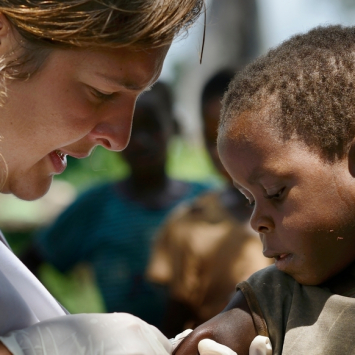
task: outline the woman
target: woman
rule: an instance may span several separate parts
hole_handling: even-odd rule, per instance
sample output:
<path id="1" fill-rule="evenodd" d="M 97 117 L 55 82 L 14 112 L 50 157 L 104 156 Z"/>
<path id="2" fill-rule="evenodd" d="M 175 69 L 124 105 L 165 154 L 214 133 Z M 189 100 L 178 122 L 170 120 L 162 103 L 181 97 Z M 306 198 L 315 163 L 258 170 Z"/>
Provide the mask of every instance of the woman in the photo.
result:
<path id="1" fill-rule="evenodd" d="M 0 128 L 1 142 L 0 185 L 2 193 L 11 193 L 22 199 L 29 200 L 37 199 L 46 193 L 50 186 L 53 175 L 62 173 L 65 168 L 67 155 L 79 158 L 87 157 L 97 144 L 111 150 L 123 150 L 128 143 L 130 132 L 132 114 L 137 96 L 152 85 L 159 76 L 166 53 L 175 35 L 189 26 L 199 16 L 204 0 L 51 0 L 2 0 L 0 6 Z M 5 245 L 5 240 L 1 235 L 0 250 L 0 333 L 1 337 L 0 354 L 84 354 L 88 353 L 141 354 L 168 354 L 172 350 L 169 341 L 158 331 L 137 318 L 126 314 L 74 315 L 63 316 L 67 314 L 38 281 L 15 257 Z"/>

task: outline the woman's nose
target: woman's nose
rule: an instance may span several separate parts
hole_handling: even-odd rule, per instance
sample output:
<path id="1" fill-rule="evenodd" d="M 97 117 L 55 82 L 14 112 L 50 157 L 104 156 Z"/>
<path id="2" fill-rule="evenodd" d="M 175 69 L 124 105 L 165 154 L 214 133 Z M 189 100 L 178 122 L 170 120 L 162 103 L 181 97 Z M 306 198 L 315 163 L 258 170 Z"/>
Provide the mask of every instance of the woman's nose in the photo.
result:
<path id="1" fill-rule="evenodd" d="M 271 217 L 264 213 L 261 209 L 256 206 L 255 205 L 250 221 L 251 226 L 256 232 L 261 233 L 270 233 L 274 228 L 274 223 Z"/>
<path id="2" fill-rule="evenodd" d="M 89 134 L 89 138 L 94 141 L 95 145 L 100 145 L 109 150 L 116 151 L 121 151 L 128 145 L 131 133 L 135 101 L 131 104 L 125 103 L 125 107 L 120 107 L 105 113 Z"/>

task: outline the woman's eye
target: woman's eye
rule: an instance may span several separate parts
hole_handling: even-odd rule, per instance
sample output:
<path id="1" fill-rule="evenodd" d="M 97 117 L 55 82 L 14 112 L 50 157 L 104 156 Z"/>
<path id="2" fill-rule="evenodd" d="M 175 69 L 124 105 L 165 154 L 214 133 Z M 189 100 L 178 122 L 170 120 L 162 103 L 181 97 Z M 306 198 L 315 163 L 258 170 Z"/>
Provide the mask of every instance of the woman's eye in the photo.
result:
<path id="1" fill-rule="evenodd" d="M 112 98 L 113 94 L 114 93 L 105 93 L 98 90 L 94 88 L 92 88 L 92 92 L 94 96 L 102 100 L 107 100 L 111 98 Z"/>

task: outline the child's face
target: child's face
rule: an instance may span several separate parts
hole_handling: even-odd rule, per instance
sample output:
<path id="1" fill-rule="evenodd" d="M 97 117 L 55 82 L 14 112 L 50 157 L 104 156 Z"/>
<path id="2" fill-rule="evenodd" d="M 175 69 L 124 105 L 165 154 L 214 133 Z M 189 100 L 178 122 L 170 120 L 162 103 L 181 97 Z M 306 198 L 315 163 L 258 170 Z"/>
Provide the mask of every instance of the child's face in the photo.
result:
<path id="1" fill-rule="evenodd" d="M 275 258 L 275 263 L 278 269 L 292 276 L 301 284 L 316 285 L 325 281 L 339 272 L 355 260 L 355 180 L 349 171 L 347 158 L 333 164 L 325 163 L 317 153 L 311 151 L 302 142 L 295 140 L 282 142 L 263 119 L 257 121 L 256 115 L 243 115 L 230 123 L 228 129 L 221 132 L 218 143 L 219 152 L 222 162 L 233 179 L 236 186 L 249 200 L 255 207 L 251 219 L 251 226 L 258 232 L 263 243 L 263 252 L 266 257 Z M 254 117 L 257 123 L 251 122 Z"/>

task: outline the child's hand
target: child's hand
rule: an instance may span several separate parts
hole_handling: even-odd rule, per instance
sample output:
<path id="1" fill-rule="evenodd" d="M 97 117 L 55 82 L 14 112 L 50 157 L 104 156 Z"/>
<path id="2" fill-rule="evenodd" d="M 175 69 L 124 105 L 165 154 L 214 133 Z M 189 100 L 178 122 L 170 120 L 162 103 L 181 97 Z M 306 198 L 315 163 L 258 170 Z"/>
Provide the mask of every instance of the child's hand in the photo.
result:
<path id="1" fill-rule="evenodd" d="M 254 338 L 258 335 L 255 329 L 253 320 L 246 301 L 242 293 L 238 291 L 234 300 L 234 308 L 219 314 L 205 323 L 195 329 L 177 348 L 174 353 L 176 355 L 198 355 L 198 345 L 202 339 L 211 339 L 228 347 L 239 355 L 249 355 L 249 348 Z"/>

